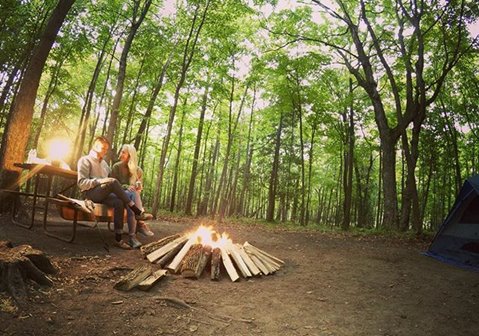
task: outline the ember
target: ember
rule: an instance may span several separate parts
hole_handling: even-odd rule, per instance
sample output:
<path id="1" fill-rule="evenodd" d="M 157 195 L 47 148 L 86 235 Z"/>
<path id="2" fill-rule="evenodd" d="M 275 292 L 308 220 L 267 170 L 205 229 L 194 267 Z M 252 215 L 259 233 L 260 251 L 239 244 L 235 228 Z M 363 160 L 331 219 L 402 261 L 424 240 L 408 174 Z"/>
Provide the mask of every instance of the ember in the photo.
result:
<path id="1" fill-rule="evenodd" d="M 162 268 L 166 268 L 173 273 L 180 273 L 183 277 L 199 279 L 207 265 L 210 265 L 211 273 L 211 280 L 220 280 L 221 263 L 232 281 L 237 281 L 241 276 L 245 278 L 261 275 L 269 275 L 276 272 L 285 262 L 246 242 L 242 245 L 233 242 L 226 233 L 220 235 L 211 228 L 200 225 L 196 231 L 186 234 L 169 236 L 155 242 L 142 246 L 141 251 L 151 263 L 159 264 Z"/>

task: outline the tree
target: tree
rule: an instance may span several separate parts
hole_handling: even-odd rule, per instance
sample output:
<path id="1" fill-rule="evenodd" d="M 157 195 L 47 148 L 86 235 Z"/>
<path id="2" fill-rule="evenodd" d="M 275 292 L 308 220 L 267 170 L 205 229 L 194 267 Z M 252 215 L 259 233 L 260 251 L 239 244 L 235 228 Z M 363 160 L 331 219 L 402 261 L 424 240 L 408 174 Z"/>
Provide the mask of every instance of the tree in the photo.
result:
<path id="1" fill-rule="evenodd" d="M 38 87 L 45 63 L 57 35 L 70 9 L 75 1 L 72 0 L 59 1 L 52 13 L 40 39 L 34 49 L 14 103 L 13 108 L 9 116 L 2 141 L 0 156 L 0 167 L 2 172 L 0 176 L 0 187 L 9 189 L 14 187 L 19 174 L 18 168 L 15 168 L 14 163 L 23 161 L 26 147 L 30 133 L 30 129 L 34 111 L 34 104 L 37 93 Z"/>

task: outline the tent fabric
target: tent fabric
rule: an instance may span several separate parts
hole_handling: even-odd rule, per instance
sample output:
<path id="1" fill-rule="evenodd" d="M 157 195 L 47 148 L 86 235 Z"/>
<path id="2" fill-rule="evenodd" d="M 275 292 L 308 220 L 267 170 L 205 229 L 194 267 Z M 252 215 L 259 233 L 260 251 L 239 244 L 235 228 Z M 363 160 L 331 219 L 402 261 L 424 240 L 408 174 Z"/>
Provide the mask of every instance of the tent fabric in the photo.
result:
<path id="1" fill-rule="evenodd" d="M 463 268 L 479 272 L 479 175 L 475 175 L 465 181 L 448 215 L 436 234 L 428 250 L 424 254 L 439 260 Z"/>

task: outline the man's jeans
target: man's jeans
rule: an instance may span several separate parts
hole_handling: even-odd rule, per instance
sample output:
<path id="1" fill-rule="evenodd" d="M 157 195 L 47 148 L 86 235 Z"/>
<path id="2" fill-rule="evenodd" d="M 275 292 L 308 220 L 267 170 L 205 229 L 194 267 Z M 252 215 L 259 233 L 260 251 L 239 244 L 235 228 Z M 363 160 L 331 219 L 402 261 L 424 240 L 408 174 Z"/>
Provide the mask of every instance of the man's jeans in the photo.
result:
<path id="1" fill-rule="evenodd" d="M 85 194 L 86 198 L 97 203 L 101 203 L 114 208 L 114 223 L 115 233 L 123 233 L 124 210 L 126 207 L 127 213 L 127 219 L 129 224 L 134 222 L 136 225 L 136 221 L 133 212 L 128 205 L 131 201 L 135 202 L 136 194 L 128 190 L 123 190 L 123 189 L 117 179 L 111 178 L 103 179 L 103 183 L 93 188 L 86 191 Z"/>

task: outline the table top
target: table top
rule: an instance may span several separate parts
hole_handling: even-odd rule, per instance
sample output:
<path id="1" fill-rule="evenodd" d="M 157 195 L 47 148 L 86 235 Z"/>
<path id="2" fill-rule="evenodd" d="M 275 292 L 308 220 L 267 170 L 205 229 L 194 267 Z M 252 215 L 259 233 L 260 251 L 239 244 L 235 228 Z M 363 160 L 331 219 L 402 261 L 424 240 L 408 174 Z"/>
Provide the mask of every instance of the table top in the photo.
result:
<path id="1" fill-rule="evenodd" d="M 38 173 L 55 176 L 59 176 L 70 179 L 77 179 L 77 172 L 72 170 L 62 168 L 53 166 L 48 164 L 28 163 L 14 163 L 14 166 L 27 170 L 29 170 L 33 173 L 39 174 Z"/>

